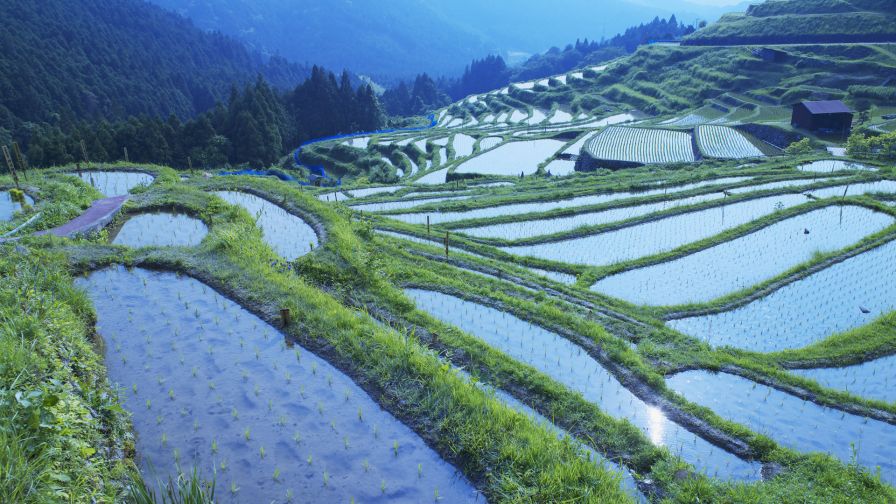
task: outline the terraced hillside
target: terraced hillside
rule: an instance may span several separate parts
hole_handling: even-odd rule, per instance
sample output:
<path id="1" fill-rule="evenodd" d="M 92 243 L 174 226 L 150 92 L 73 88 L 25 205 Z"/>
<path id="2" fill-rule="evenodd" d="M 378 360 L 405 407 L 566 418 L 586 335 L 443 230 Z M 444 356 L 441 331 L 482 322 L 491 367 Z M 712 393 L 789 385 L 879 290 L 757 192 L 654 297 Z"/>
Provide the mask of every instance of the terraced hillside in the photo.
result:
<path id="1" fill-rule="evenodd" d="M 341 185 L 315 188 L 261 173 L 240 175 L 127 163 L 32 169 L 19 180 L 0 173 L 0 439 L 0 502 L 153 502 L 161 492 L 190 496 L 191 502 L 586 502 L 591 503 L 896 502 L 896 396 L 896 166 L 830 139 L 805 136 L 789 127 L 788 104 L 805 96 L 867 97 L 869 125 L 882 125 L 893 107 L 878 92 L 896 65 L 893 49 L 875 45 L 788 46 L 786 62 L 768 64 L 750 48 L 644 47 L 628 58 L 464 98 L 411 129 L 368 132 L 309 143 L 295 155 L 306 164 L 321 164 Z"/>
<path id="2" fill-rule="evenodd" d="M 728 14 L 717 22 L 686 37 L 685 45 L 717 45 L 823 43 L 896 42 L 896 13 L 891 2 L 884 0 L 772 0 L 759 4 L 750 6 L 745 14 Z"/>
<path id="3" fill-rule="evenodd" d="M 461 179 L 480 178 L 498 180 L 528 175 L 570 175 L 588 142 L 602 150 L 593 158 L 613 163 L 579 163 L 579 169 L 616 168 L 640 164 L 705 163 L 727 159 L 752 159 L 782 155 L 784 149 L 807 133 L 790 128 L 791 104 L 803 99 L 843 99 L 850 103 L 864 102 L 869 110 L 867 125 L 885 127 L 894 110 L 886 88 L 896 66 L 896 53 L 891 46 L 853 45 L 796 45 L 785 48 L 787 59 L 770 64 L 750 47 L 719 48 L 647 46 L 629 57 L 545 79 L 512 85 L 466 98 L 436 112 L 434 128 L 405 132 L 362 134 L 356 138 L 317 143 L 302 149 L 300 158 L 308 165 L 322 165 L 346 182 L 433 185 Z M 811 137 L 820 146 L 842 147 L 842 141 Z M 651 137 L 645 142 L 638 141 L 637 134 Z M 515 168 L 510 166 L 524 158 L 526 162 Z M 694 137 L 689 154 L 687 137 Z"/>

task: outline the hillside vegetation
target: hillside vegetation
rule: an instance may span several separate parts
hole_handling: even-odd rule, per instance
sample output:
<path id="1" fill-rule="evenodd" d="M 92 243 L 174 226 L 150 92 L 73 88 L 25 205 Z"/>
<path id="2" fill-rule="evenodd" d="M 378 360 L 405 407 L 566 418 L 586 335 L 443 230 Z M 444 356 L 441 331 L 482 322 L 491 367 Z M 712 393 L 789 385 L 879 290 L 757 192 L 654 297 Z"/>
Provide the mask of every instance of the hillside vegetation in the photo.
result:
<path id="1" fill-rule="evenodd" d="M 692 45 L 784 44 L 797 43 L 887 42 L 896 41 L 896 19 L 892 2 L 873 0 L 775 0 L 751 6 L 745 14 L 728 14 L 719 21 L 685 38 L 685 44 Z"/>
<path id="2" fill-rule="evenodd" d="M 294 86 L 310 74 L 310 70 L 278 59 L 265 62 L 259 55 L 251 53 L 239 42 L 219 34 L 207 34 L 196 28 L 188 21 L 143 2 L 87 0 L 49 0 L 41 2 L 11 0 L 4 3 L 4 12 L 17 14 L 8 20 L 0 34 L 0 140 L 7 144 L 11 132 L 33 128 L 32 122 L 67 128 L 82 121 L 105 119 L 124 119 L 132 115 L 166 116 L 172 114 L 185 118 L 207 110 L 217 101 L 227 97 L 231 86 L 252 82 L 261 73 L 276 87 Z"/>

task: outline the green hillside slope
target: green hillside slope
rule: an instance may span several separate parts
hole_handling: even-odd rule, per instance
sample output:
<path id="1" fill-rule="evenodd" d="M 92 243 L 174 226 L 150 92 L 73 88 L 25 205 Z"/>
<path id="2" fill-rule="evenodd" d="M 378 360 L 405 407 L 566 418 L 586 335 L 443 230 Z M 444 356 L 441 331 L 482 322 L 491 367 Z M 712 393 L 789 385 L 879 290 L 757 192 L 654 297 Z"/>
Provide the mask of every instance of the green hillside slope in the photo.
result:
<path id="1" fill-rule="evenodd" d="M 800 43 L 885 42 L 896 42 L 896 12 L 892 3 L 880 0 L 775 0 L 751 6 L 745 14 L 728 14 L 717 22 L 687 37 L 684 44 L 691 45 L 787 44 Z"/>
<path id="2" fill-rule="evenodd" d="M 64 128 L 85 120 L 120 119 L 139 114 L 189 117 L 207 109 L 228 95 L 231 85 L 253 82 L 259 72 L 276 86 L 293 86 L 309 74 L 308 69 L 287 63 L 281 59 L 267 63 L 247 50 L 241 43 L 222 35 L 205 33 L 184 19 L 142 1 L 126 0 L 50 0 L 42 1 L 10 0 L 4 3 L 4 12 L 9 14 L 0 33 L 0 140 L 29 122 L 44 122 Z"/>

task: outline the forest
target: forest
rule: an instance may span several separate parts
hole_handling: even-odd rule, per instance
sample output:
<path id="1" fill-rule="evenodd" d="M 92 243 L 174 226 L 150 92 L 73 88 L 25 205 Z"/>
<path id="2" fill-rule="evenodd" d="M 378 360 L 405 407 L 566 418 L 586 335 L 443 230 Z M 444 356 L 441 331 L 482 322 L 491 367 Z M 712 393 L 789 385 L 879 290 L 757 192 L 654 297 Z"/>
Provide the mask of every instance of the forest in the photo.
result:
<path id="1" fill-rule="evenodd" d="M 633 53 L 638 46 L 657 41 L 677 40 L 694 32 L 694 26 L 681 24 L 674 15 L 667 19 L 656 17 L 650 22 L 631 27 L 624 32 L 600 41 L 578 40 L 562 49 L 555 47 L 541 54 L 534 55 L 521 65 L 509 66 L 501 56 L 491 55 L 471 62 L 460 77 L 434 80 L 426 74 L 420 74 L 412 85 L 402 82 L 385 93 L 382 98 L 385 109 L 390 115 L 414 115 L 438 108 L 470 95 L 498 89 L 512 82 L 519 82 L 557 75 L 588 64 L 598 64 Z"/>
<path id="2" fill-rule="evenodd" d="M 312 67 L 311 77 L 291 91 L 281 92 L 275 89 L 260 75 L 254 84 L 239 89 L 232 87 L 227 101 L 219 103 L 210 110 L 184 122 L 172 113 L 166 120 L 152 115 L 133 116 L 123 121 L 90 123 L 84 122 L 67 132 L 58 127 L 35 128 L 27 145 L 28 158 L 35 166 L 50 166 L 82 161 L 80 142 L 84 142 L 88 161 L 101 162 L 127 159 L 132 162 L 159 163 L 181 168 L 209 168 L 230 165 L 246 165 L 264 167 L 274 164 L 291 149 L 310 139 L 353 131 L 378 129 L 385 123 L 385 117 L 371 86 L 353 87 L 349 74 L 344 72 L 339 80 L 334 74 L 318 67 Z"/>

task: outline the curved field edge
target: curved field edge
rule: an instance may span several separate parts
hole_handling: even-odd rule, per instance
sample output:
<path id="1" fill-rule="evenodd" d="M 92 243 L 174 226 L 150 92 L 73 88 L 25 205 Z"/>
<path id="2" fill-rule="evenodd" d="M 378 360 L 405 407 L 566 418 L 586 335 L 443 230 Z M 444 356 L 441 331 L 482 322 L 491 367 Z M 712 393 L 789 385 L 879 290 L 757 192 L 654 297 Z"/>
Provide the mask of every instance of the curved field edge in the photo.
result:
<path id="1" fill-rule="evenodd" d="M 777 446 L 773 441 L 717 416 L 711 410 L 690 404 L 665 388 L 664 378 L 651 369 L 641 357 L 618 339 L 608 334 L 595 322 L 570 313 L 569 307 L 554 300 L 527 300 L 494 289 L 497 281 L 474 275 L 458 275 L 456 267 L 445 264 L 423 266 L 424 260 L 416 259 L 396 273 L 402 281 L 468 298 L 472 296 L 504 311 L 567 337 L 578 334 L 574 342 L 587 348 L 589 338 L 593 347 L 609 354 L 616 364 L 622 366 L 645 382 L 661 400 L 669 401 L 687 415 L 692 415 L 706 423 L 709 427 L 746 441 L 754 455 L 771 467 L 779 464 L 786 468 L 782 474 L 768 482 L 749 484 L 719 482 L 680 469 L 687 466 L 673 457 L 645 458 L 654 448 L 639 431 L 641 456 L 629 448 L 623 452 L 615 451 L 609 440 L 597 434 L 611 427 L 590 425 L 577 411 L 597 408 L 574 393 L 575 403 L 562 402 L 554 389 L 564 389 L 549 379 L 503 356 L 508 365 L 497 366 L 501 359 L 500 353 L 458 330 L 435 321 L 426 315 L 405 307 L 402 317 L 427 327 L 437 348 L 442 345 L 460 345 L 445 354 L 454 356 L 481 372 L 480 377 L 512 393 L 597 449 L 616 456 L 637 473 L 649 468 L 642 465 L 653 463 L 648 473 L 641 473 L 643 478 L 657 483 L 662 492 L 671 492 L 674 501 L 693 502 L 692 490 L 702 499 L 726 501 L 725 495 L 749 495 L 762 501 L 765 495 L 781 494 L 777 485 L 795 485 L 791 490 L 794 495 L 807 495 L 817 490 L 825 493 L 830 490 L 814 489 L 806 471 L 810 466 L 829 475 L 844 469 L 844 465 L 824 455 L 803 455 Z M 864 482 L 858 485 L 866 489 L 869 483 L 880 488 L 883 502 L 892 497 L 883 497 L 893 490 L 879 481 L 870 471 L 856 466 L 849 466 L 846 471 Z M 679 487 L 682 479 L 687 480 L 687 491 Z M 403 303 L 403 296 L 398 296 L 396 303 Z M 663 480 L 677 472 L 678 477 Z"/>
<path id="2" fill-rule="evenodd" d="M 9 244 L 0 245 L 0 374 L 0 494 L 6 502 L 39 503 L 65 500 L 71 502 L 119 502 L 126 495 L 133 469 L 133 442 L 128 419 L 108 381 L 92 328 L 93 313 L 88 299 L 73 287 L 63 254 Z"/>
<path id="3" fill-rule="evenodd" d="M 425 361 L 434 364 L 441 362 L 418 345 L 415 336 L 401 337 L 395 333 L 379 329 L 366 318 L 360 322 L 356 314 L 288 272 L 270 266 L 271 253 L 261 242 L 248 214 L 238 209 L 226 209 L 211 217 L 212 233 L 196 255 L 174 250 L 149 250 L 138 253 L 119 248 L 85 244 L 72 247 L 70 241 L 42 239 L 34 241 L 34 246 L 51 245 L 67 252 L 78 266 L 95 268 L 108 261 L 135 264 L 155 261 L 169 269 L 201 268 L 203 264 L 223 267 L 210 269 L 207 273 L 239 290 L 233 294 L 263 312 L 265 320 L 275 320 L 280 306 L 271 304 L 269 293 L 281 294 L 290 303 L 328 307 L 341 316 L 334 319 L 325 313 L 312 312 L 300 322 L 307 328 L 331 329 L 335 334 L 314 331 L 316 343 L 332 351 L 351 355 L 347 365 L 357 366 L 359 361 L 374 366 L 365 353 L 370 351 L 369 347 L 358 349 L 346 333 L 362 332 L 364 340 L 382 330 L 398 349 L 415 348 Z M 826 457 L 804 457 L 777 449 L 786 471 L 767 483 L 747 485 L 723 484 L 695 477 L 681 478 L 680 465 L 665 459 L 655 464 L 651 476 L 664 490 L 664 494 L 677 500 L 693 502 L 696 495 L 705 500 L 740 500 L 750 497 L 762 499 L 776 495 L 808 496 L 823 500 L 844 501 L 856 492 L 866 500 L 892 500 L 892 491 L 858 468 L 844 466 Z M 247 180 L 245 184 L 266 190 L 272 198 L 283 197 L 288 205 L 305 208 L 317 215 L 327 228 L 330 238 L 317 252 L 293 265 L 305 278 L 339 295 L 375 288 L 392 288 L 381 266 L 392 259 L 379 253 L 369 244 L 370 228 L 362 223 L 349 223 L 347 211 L 330 208 L 276 182 Z M 486 495 L 495 500 L 520 500 L 531 480 L 520 481 L 514 471 L 524 471 L 526 462 L 537 468 L 524 476 L 535 479 L 539 465 L 550 461 L 515 461 L 519 463 L 501 479 L 493 466 L 489 481 L 495 493 Z M 391 376 L 392 361 L 374 369 Z M 825 487 L 810 484 L 820 477 L 831 484 Z M 397 362 L 398 369 L 404 372 L 410 363 Z M 548 433 L 541 433 L 550 443 L 559 443 Z M 298 334 L 303 344 L 312 336 Z M 446 387 L 455 385 L 451 378 L 445 378 Z M 167 186 L 180 184 L 170 179 Z M 433 370 L 432 380 L 440 375 Z M 483 479 L 471 477 L 477 484 Z M 313 296 L 308 300 L 298 294 Z M 178 186 L 179 191 L 190 191 Z M 164 193 L 169 187 L 157 191 Z"/>
<path id="4" fill-rule="evenodd" d="M 585 496 L 591 501 L 624 501 L 628 498 L 620 489 L 619 476 L 583 458 L 573 443 L 559 439 L 526 417 L 509 409 L 444 367 L 437 357 L 419 346 L 413 339 L 404 337 L 339 304 L 334 298 L 308 285 L 279 261 L 262 242 L 253 222 L 244 211 L 222 204 L 212 219 L 212 231 L 199 250 L 145 249 L 138 252 L 101 245 L 69 246 L 66 250 L 76 270 L 85 271 L 115 263 L 168 270 L 188 274 L 219 290 L 268 322 L 277 322 L 280 308 L 291 308 L 295 322 L 286 333 L 351 376 L 388 410 L 416 431 L 447 460 L 455 464 L 492 501 L 516 500 L 525 494 L 538 500 L 558 495 Z M 301 195 L 292 202 L 310 211 L 321 210 L 331 237 L 338 237 L 343 225 L 323 204 Z M 332 238 L 323 248 L 339 256 Z M 166 198 L 169 186 L 150 189 Z"/>

